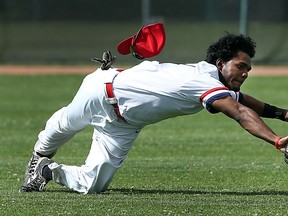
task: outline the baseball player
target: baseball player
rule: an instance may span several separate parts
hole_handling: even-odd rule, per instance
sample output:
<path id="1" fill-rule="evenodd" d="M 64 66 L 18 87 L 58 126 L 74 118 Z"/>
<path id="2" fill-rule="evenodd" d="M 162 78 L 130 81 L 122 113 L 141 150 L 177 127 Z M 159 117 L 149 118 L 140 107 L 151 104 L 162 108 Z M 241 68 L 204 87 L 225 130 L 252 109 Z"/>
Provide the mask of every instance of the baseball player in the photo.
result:
<path id="1" fill-rule="evenodd" d="M 288 137 L 278 135 L 264 123 L 261 117 L 271 118 L 288 121 L 287 110 L 260 101 L 240 91 L 242 85 L 249 75 L 251 68 L 251 60 L 254 56 L 256 44 L 249 36 L 227 34 L 208 47 L 206 60 L 193 64 L 160 63 L 156 61 L 143 61 L 139 64 L 124 71 L 111 67 L 114 59 L 110 52 L 105 52 L 101 60 L 102 66 L 94 72 L 86 76 L 76 95 L 70 104 L 54 113 L 47 122 L 44 130 L 39 133 L 32 157 L 28 164 L 24 183 L 20 190 L 22 192 L 43 191 L 47 183 L 52 180 L 82 194 L 105 192 L 116 172 L 121 166 L 139 133 L 144 126 L 177 116 L 195 114 L 204 109 L 211 113 L 223 113 L 228 117 L 234 120 L 252 135 L 265 141 L 284 153 Z M 85 162 L 82 166 L 71 166 L 57 163 L 51 159 L 62 145 L 90 124 L 94 129 L 92 143 L 90 151 Z"/>

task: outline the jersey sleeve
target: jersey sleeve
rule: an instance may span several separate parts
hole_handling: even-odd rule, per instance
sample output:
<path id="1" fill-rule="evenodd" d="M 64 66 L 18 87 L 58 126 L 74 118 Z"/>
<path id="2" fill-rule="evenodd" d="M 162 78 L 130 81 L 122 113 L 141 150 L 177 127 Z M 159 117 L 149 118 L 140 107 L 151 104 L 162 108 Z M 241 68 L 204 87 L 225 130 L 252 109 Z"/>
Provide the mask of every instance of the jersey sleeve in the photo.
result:
<path id="1" fill-rule="evenodd" d="M 211 89 L 202 94 L 199 99 L 200 99 L 200 102 L 203 106 L 205 108 L 211 113 L 218 113 L 218 111 L 212 107 L 212 103 L 217 100 L 223 98 L 230 96 L 235 100 L 239 102 L 241 102 L 243 99 L 243 94 L 240 92 L 235 92 L 230 90 L 226 87 L 217 87 L 212 89 Z"/>

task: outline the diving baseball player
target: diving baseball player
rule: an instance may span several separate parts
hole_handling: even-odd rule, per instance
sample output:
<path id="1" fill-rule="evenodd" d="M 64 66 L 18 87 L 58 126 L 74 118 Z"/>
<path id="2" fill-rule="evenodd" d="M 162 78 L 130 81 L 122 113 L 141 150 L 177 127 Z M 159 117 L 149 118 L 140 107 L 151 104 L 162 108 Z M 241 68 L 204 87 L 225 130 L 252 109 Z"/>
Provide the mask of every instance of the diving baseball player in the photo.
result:
<path id="1" fill-rule="evenodd" d="M 101 62 L 102 66 L 94 72 L 86 76 L 80 88 L 71 103 L 55 112 L 48 120 L 44 129 L 39 133 L 32 157 L 28 165 L 24 183 L 20 190 L 22 192 L 43 191 L 47 183 L 52 180 L 82 194 L 104 192 L 115 175 L 116 171 L 120 168 L 139 133 L 144 126 L 177 116 L 195 114 L 204 109 L 211 113 L 221 112 L 235 121 L 252 135 L 265 141 L 283 152 L 287 142 L 288 136 L 279 136 L 262 121 L 261 117 L 273 118 L 288 121 L 287 110 L 276 107 L 260 101 L 240 91 L 241 87 L 251 70 L 251 60 L 254 56 L 256 44 L 249 36 L 227 34 L 209 47 L 205 61 L 191 64 L 160 63 L 156 61 L 145 61 L 133 67 L 123 71 L 110 67 L 114 59 L 109 52 L 104 53 L 104 57 Z M 71 139 L 75 134 L 80 132 L 88 126 L 94 127 L 91 149 L 83 166 L 76 166 L 60 164 L 51 159 L 60 147 Z"/>

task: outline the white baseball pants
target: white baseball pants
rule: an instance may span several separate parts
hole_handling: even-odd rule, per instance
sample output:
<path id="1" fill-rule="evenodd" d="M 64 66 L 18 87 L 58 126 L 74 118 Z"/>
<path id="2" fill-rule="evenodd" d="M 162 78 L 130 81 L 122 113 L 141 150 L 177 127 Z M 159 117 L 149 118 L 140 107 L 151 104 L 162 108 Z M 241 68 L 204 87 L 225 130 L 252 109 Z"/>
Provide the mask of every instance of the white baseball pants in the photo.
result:
<path id="1" fill-rule="evenodd" d="M 94 128 L 91 148 L 84 165 L 80 166 L 70 166 L 54 162 L 48 166 L 52 171 L 53 180 L 58 183 L 80 193 L 99 193 L 105 191 L 115 174 L 117 170 L 125 159 L 127 154 L 138 135 L 141 128 L 132 125 L 122 120 L 117 118 L 112 106 L 106 102 L 105 83 L 111 82 L 118 72 L 113 69 L 106 71 L 98 69 L 93 73 L 85 77 L 82 84 L 72 102 L 66 107 L 64 107 L 53 114 L 47 122 L 44 130 L 39 133 L 38 139 L 33 150 L 44 155 L 48 155 L 53 153 L 76 134 L 91 124 Z"/>

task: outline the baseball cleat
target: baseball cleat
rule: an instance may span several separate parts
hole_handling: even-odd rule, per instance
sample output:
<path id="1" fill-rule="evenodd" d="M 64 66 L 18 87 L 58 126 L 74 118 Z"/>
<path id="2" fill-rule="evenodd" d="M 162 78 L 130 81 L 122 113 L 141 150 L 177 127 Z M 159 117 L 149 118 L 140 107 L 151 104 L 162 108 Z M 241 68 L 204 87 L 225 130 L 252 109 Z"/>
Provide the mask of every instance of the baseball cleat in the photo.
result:
<path id="1" fill-rule="evenodd" d="M 40 158 L 39 154 L 38 156 L 34 151 L 33 154 L 31 158 L 28 163 L 27 167 L 26 168 L 24 180 L 23 187 L 26 187 L 28 183 L 29 183 L 31 178 L 34 174 L 35 170 L 35 167 L 37 163 Z"/>
<path id="2" fill-rule="evenodd" d="M 50 159 L 46 157 L 41 157 L 38 161 L 34 168 L 34 174 L 27 180 L 26 184 L 21 187 L 19 191 L 20 192 L 29 192 L 38 191 L 40 192 L 45 190 L 45 187 L 48 182 L 43 176 L 43 168 L 48 165 L 54 162 Z"/>

